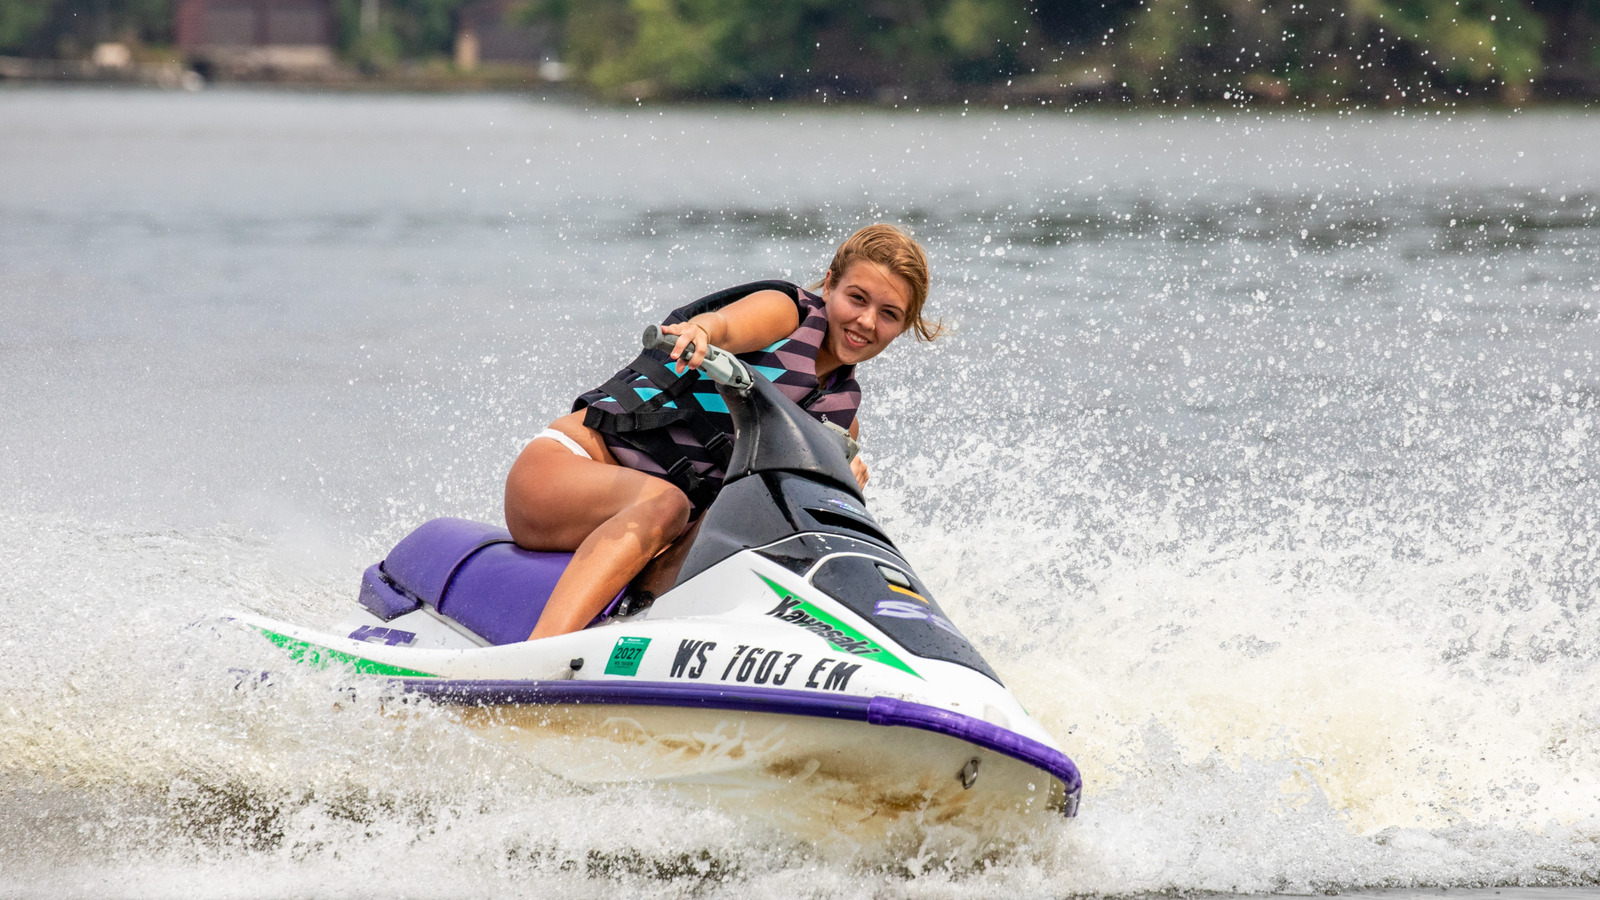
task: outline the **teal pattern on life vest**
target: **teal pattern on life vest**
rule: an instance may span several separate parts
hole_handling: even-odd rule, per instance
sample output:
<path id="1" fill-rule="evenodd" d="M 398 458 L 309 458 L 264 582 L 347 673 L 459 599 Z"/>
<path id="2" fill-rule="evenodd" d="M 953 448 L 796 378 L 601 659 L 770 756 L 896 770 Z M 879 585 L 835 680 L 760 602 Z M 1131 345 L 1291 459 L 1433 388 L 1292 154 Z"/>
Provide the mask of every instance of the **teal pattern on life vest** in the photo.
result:
<path id="1" fill-rule="evenodd" d="M 613 455 L 622 465 L 673 481 L 689 493 L 697 516 L 721 487 L 727 450 L 732 447 L 732 418 L 715 385 L 692 370 L 690 380 L 671 389 L 675 396 L 662 402 L 659 369 L 655 380 L 629 366 L 601 387 L 577 397 L 572 409 L 589 409 L 585 424 L 600 431 Z M 848 428 L 855 419 L 862 395 L 852 366 L 841 366 L 821 385 L 816 375 L 816 356 L 827 334 L 827 315 L 822 298 L 790 282 L 768 281 L 742 285 L 713 294 L 673 311 L 662 324 L 676 324 L 763 290 L 779 290 L 795 300 L 800 325 L 788 336 L 760 350 L 739 354 L 739 358 L 819 420 Z M 647 358 L 670 366 L 666 353 L 648 350 L 634 365 L 650 369 Z M 692 466 L 692 476 L 681 470 Z"/>

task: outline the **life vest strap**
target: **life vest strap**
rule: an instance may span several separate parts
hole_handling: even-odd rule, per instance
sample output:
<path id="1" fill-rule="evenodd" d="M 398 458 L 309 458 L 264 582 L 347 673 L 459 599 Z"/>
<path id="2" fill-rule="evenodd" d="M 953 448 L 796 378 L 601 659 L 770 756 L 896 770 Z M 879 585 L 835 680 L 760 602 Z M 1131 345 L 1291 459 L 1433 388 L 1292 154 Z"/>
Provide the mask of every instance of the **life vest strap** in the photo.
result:
<path id="1" fill-rule="evenodd" d="M 608 433 L 619 434 L 660 428 L 690 419 L 692 411 L 684 408 L 667 408 L 666 403 L 683 400 L 686 395 L 692 397 L 692 388 L 700 373 L 691 370 L 679 375 L 648 353 L 641 353 L 626 369 L 603 384 L 600 388 L 624 410 L 620 413 L 612 413 L 589 405 L 585 418 L 586 426 Z M 631 385 L 632 377 L 624 378 L 627 373 L 645 377 L 659 392 L 646 401 Z"/>
<path id="2" fill-rule="evenodd" d="M 716 492 L 694 467 L 692 462 L 685 456 L 672 439 L 664 430 L 613 433 L 614 437 L 666 466 L 665 474 L 661 476 L 684 492 L 694 508 L 702 510 L 709 506 Z"/>

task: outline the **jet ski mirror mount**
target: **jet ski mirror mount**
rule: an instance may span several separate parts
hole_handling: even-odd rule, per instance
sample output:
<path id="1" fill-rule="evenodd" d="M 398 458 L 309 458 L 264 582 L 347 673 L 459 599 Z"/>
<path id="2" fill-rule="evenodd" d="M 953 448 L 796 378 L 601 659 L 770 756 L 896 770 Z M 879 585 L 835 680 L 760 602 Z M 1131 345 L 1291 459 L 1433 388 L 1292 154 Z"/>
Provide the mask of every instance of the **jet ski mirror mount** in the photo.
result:
<path id="1" fill-rule="evenodd" d="M 730 353 L 713 346 L 708 345 L 699 371 L 718 384 L 731 388 L 741 393 L 747 392 L 753 383 L 753 379 L 745 364 Z M 642 342 L 644 348 L 670 352 L 676 345 L 677 337 L 664 333 L 659 325 L 650 325 L 645 329 Z M 685 356 L 691 356 L 695 351 L 695 345 L 691 343 L 686 347 Z"/>
<path id="2" fill-rule="evenodd" d="M 847 429 L 832 422 L 823 422 L 825 426 L 839 435 L 845 446 L 847 462 L 852 461 L 859 455 L 859 443 L 852 437 Z"/>

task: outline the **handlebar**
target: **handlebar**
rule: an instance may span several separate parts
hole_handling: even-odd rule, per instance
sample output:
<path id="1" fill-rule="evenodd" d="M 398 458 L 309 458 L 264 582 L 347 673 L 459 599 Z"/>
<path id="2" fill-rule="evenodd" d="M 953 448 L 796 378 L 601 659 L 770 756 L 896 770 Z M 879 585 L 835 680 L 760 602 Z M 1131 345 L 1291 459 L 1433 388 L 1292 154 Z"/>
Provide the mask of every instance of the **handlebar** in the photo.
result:
<path id="1" fill-rule="evenodd" d="M 746 391 L 752 386 L 753 380 L 745 364 L 730 353 L 714 346 L 708 346 L 699 370 L 711 380 L 739 391 Z M 649 325 L 644 332 L 642 342 L 644 348 L 670 352 L 676 344 L 677 336 L 665 334 L 658 325 Z M 686 349 L 685 359 L 694 353 L 694 344 L 690 343 Z"/>

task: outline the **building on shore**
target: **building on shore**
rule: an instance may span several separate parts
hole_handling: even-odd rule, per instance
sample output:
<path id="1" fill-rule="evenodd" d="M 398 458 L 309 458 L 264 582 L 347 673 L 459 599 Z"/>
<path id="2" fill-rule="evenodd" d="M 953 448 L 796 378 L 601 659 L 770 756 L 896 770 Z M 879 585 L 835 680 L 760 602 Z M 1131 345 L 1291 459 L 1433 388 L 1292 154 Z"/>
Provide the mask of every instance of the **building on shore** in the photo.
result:
<path id="1" fill-rule="evenodd" d="M 530 23 L 521 18 L 525 4 L 514 0 L 472 0 L 457 10 L 454 46 L 454 59 L 457 69 L 470 72 L 482 65 L 513 66 L 538 69 L 546 81 L 560 81 L 564 73 L 561 63 L 555 61 L 548 24 Z"/>
<path id="2" fill-rule="evenodd" d="M 331 68 L 335 64 L 333 0 L 176 0 L 174 20 L 177 47 L 201 68 L 258 75 L 277 73 L 290 74 Z"/>

